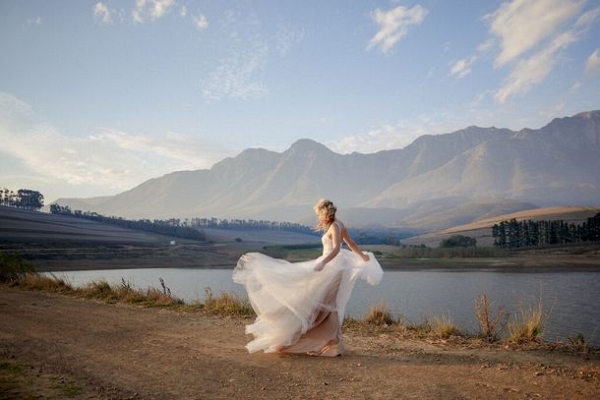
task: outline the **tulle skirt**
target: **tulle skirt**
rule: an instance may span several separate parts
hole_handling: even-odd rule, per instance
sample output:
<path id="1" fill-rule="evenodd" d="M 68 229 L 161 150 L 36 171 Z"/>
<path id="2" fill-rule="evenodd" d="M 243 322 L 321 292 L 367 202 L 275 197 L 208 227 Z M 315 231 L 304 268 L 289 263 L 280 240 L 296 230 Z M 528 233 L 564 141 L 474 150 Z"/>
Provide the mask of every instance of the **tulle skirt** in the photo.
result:
<path id="1" fill-rule="evenodd" d="M 371 259 L 366 263 L 356 254 L 342 248 L 339 254 L 320 271 L 314 271 L 315 264 L 322 258 L 304 262 L 292 263 L 279 259 L 275 259 L 261 253 L 247 253 L 240 258 L 233 274 L 234 281 L 245 286 L 251 304 L 257 315 L 255 322 L 246 326 L 246 333 L 253 335 L 254 339 L 245 346 L 250 353 L 262 350 L 268 352 L 303 353 L 332 356 L 344 353 L 344 347 L 341 332 L 345 309 L 353 287 L 359 277 L 374 285 L 382 279 L 383 271 L 372 253 L 367 253 Z"/>

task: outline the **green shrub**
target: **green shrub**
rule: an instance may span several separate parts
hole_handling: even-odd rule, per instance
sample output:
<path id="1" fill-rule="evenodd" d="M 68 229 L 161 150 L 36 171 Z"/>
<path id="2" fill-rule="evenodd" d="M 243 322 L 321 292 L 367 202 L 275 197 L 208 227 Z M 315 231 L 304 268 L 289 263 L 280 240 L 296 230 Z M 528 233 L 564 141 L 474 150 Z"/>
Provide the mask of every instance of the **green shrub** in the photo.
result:
<path id="1" fill-rule="evenodd" d="M 0 282 L 9 282 L 17 280 L 21 278 L 25 274 L 34 272 L 34 268 L 28 263 L 23 260 L 17 255 L 0 252 Z"/>

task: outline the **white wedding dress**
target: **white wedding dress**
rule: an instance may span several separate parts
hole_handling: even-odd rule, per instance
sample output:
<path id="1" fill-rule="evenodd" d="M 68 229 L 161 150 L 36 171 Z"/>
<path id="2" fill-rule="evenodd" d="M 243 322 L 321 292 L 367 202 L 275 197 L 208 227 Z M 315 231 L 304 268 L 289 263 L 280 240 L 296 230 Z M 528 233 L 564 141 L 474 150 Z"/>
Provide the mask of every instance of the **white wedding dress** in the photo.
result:
<path id="1" fill-rule="evenodd" d="M 299 353 L 326 356 L 336 356 L 345 353 L 341 330 L 345 309 L 353 287 L 359 276 L 372 285 L 379 283 L 384 272 L 372 253 L 367 253 L 371 259 L 365 263 L 360 256 L 346 249 L 341 249 L 338 255 L 324 267 L 323 271 L 314 271 L 316 263 L 334 249 L 332 242 L 326 234 L 322 238 L 323 248 L 323 255 L 316 260 L 294 263 L 279 259 L 275 259 L 260 253 L 247 253 L 240 258 L 233 274 L 234 281 L 245 286 L 251 304 L 257 315 L 253 324 L 246 326 L 246 333 L 254 335 L 254 339 L 245 346 L 250 353 L 262 350 L 266 352 Z"/>

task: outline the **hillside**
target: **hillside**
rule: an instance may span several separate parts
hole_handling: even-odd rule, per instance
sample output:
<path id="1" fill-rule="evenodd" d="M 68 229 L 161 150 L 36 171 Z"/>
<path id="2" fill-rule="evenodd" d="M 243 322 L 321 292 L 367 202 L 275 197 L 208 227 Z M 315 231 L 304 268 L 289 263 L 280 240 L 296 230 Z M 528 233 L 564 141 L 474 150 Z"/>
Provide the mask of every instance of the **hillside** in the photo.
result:
<path id="1" fill-rule="evenodd" d="M 305 139 L 299 140 L 282 153 L 259 149 L 247 149 L 235 157 L 225 159 L 206 170 L 176 172 L 147 181 L 136 187 L 115 196 L 87 199 L 58 199 L 57 203 L 77 209 L 130 218 L 210 217 L 256 219 L 313 223 L 312 206 L 318 198 L 327 197 L 335 201 L 342 212 L 341 216 L 350 226 L 389 226 L 432 230 L 468 223 L 485 216 L 489 217 L 539 207 L 565 206 L 597 206 L 600 198 L 600 124 L 600 111 L 590 111 L 570 117 L 556 119 L 540 129 L 526 129 L 516 132 L 506 129 L 470 127 L 448 134 L 421 137 L 405 148 L 369 154 L 337 154 L 321 144 Z"/>
<path id="2" fill-rule="evenodd" d="M 492 226 L 502 221 L 514 219 L 518 221 L 527 220 L 562 220 L 569 223 L 581 224 L 589 218 L 600 212 L 600 207 L 547 207 L 527 210 L 480 219 L 471 223 L 452 227 L 402 240 L 402 243 L 406 245 L 415 245 L 424 244 L 430 247 L 437 247 L 441 241 L 448 238 L 453 235 L 462 235 L 476 238 L 478 246 L 493 246 L 492 230 Z"/>
<path id="3" fill-rule="evenodd" d="M 189 240 L 129 229 L 70 216 L 58 215 L 9 207 L 0 206 L 0 252 L 18 255 L 28 261 L 39 271 L 79 270 L 86 269 L 149 268 L 169 268 L 173 267 L 198 268 L 232 268 L 241 254 L 247 251 L 256 251 L 266 245 L 278 245 L 317 243 L 319 238 L 306 234 L 269 230 L 257 230 L 253 231 L 206 229 L 206 241 Z"/>
<path id="4" fill-rule="evenodd" d="M 51 214 L 11 207 L 0 206 L 0 235 L 2 242 L 11 241 L 19 241 L 24 242 L 32 240 L 39 241 L 76 241 L 126 243 L 155 244 L 167 242 L 167 238 L 144 232 L 127 229 L 108 224 L 88 220 L 69 216 Z"/>

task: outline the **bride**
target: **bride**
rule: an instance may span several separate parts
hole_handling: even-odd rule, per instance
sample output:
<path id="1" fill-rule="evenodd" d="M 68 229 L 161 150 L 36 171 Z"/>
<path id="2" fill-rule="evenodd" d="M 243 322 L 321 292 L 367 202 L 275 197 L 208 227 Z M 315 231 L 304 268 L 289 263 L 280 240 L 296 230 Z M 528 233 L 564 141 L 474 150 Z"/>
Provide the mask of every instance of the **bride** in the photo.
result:
<path id="1" fill-rule="evenodd" d="M 258 253 L 247 253 L 240 258 L 233 274 L 234 281 L 245 286 L 252 306 L 258 316 L 252 325 L 246 325 L 246 332 L 255 338 L 245 346 L 250 353 L 262 350 L 266 352 L 297 353 L 321 356 L 341 356 L 345 350 L 341 330 L 346 305 L 357 277 L 361 277 L 371 284 L 378 284 L 384 272 L 372 253 L 363 253 L 351 238 L 344 224 L 336 218 L 336 207 L 330 200 L 322 199 L 313 207 L 318 219 L 317 229 L 322 231 L 323 254 L 315 260 L 293 263 Z M 352 251 L 341 249 L 343 240 Z"/>

